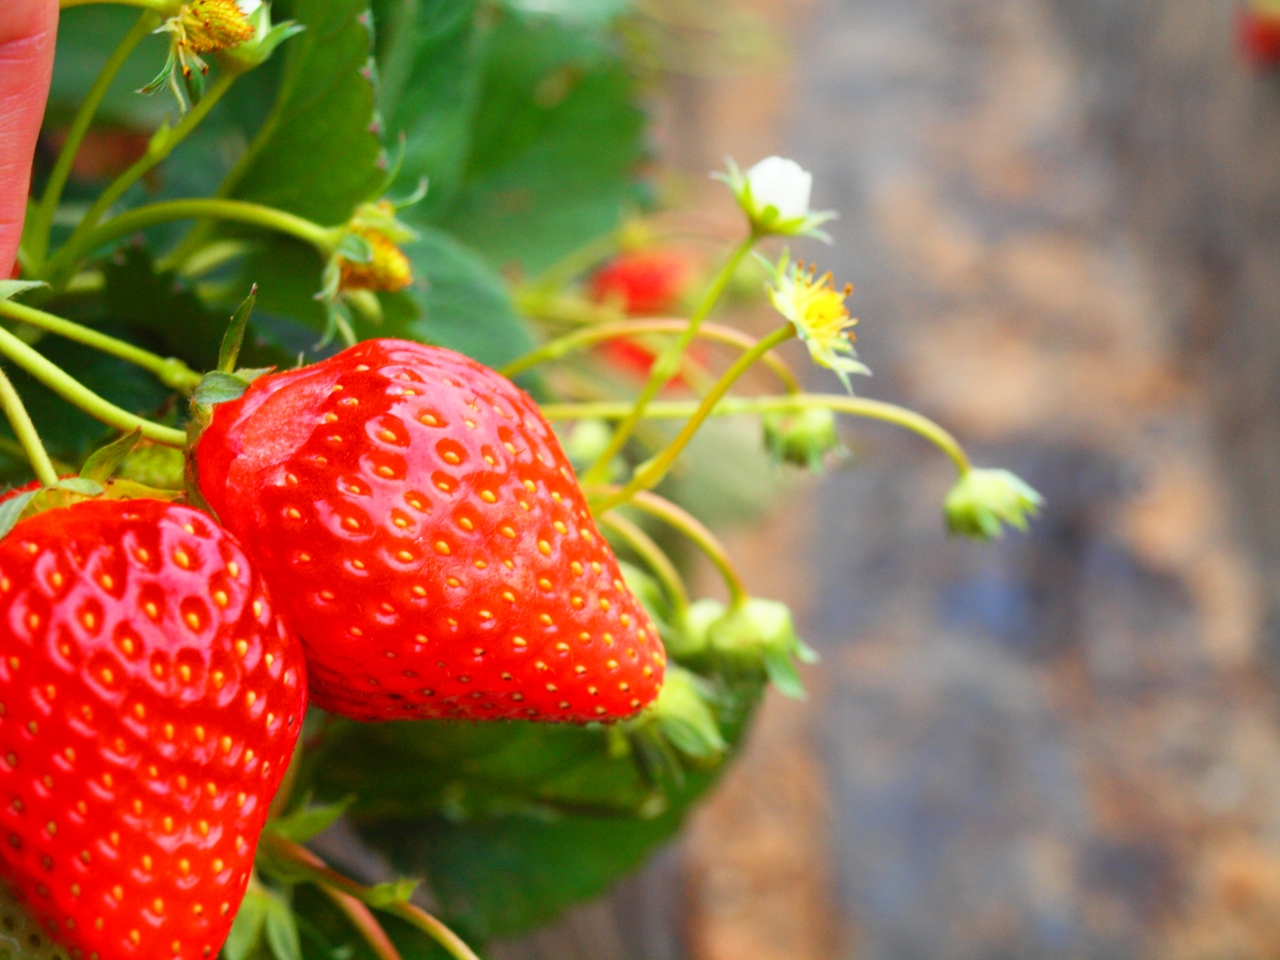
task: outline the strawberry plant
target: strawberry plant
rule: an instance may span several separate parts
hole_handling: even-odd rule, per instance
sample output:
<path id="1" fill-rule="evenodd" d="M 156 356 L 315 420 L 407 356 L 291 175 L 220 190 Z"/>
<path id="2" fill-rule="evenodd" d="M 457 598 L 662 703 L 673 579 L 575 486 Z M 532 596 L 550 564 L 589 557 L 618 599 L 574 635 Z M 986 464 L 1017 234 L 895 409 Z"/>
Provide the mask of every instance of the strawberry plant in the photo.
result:
<path id="1" fill-rule="evenodd" d="M 722 462 L 673 483 L 672 467 L 691 462 L 700 432 L 726 416 L 757 418 L 761 451 L 818 471 L 840 446 L 837 416 L 892 422 L 939 446 L 958 471 L 942 509 L 951 532 L 985 539 L 1026 524 L 1040 497 L 1009 472 L 974 468 L 952 435 L 915 412 L 852 394 L 857 359 L 847 289 L 779 247 L 790 237 L 820 237 L 830 214 L 810 209 L 810 174 L 777 156 L 720 174 L 743 218 L 705 283 L 669 254 L 627 252 L 648 207 L 637 44 L 647 21 L 621 0 L 554 15 L 517 0 L 64 0 L 55 78 L 14 280 L 0 281 L 0 477 L 14 489 L 0 502 L 0 865 L 4 948 L 16 956 L 300 958 L 476 956 L 490 938 L 518 934 L 603 891 L 673 834 L 739 749 L 767 685 L 801 696 L 804 664 L 813 659 L 782 603 L 750 595 L 723 546 L 691 509 L 698 486 L 742 484 Z M 760 339 L 710 319 L 724 292 L 762 249 L 777 329 Z M 406 880 L 344 875 L 306 844 L 342 818 Z M 777 348 L 794 337 L 841 385 L 830 393 L 808 393 Z M 689 595 L 683 549 L 699 551 L 724 580 L 723 599 Z M 597 347 L 645 350 L 636 377 L 615 377 Z M 781 385 L 777 393 L 742 393 L 741 378 L 758 364 Z M 415 880 L 430 884 L 436 915 L 414 901 Z"/>

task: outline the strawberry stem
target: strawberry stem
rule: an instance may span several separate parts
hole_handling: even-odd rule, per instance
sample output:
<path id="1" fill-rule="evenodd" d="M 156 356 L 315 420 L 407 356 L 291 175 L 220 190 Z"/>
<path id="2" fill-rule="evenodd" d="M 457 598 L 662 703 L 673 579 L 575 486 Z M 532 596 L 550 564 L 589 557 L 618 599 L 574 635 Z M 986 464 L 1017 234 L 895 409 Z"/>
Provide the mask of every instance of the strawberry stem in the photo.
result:
<path id="1" fill-rule="evenodd" d="M 309 881 L 318 886 L 336 891 L 363 901 L 371 892 L 369 888 L 331 869 L 314 853 L 297 843 L 276 835 L 264 834 L 261 841 L 275 855 L 286 861 Z M 404 920 L 430 936 L 456 960 L 480 960 L 470 947 L 441 921 L 415 905 L 406 901 L 394 901 L 378 907 Z"/>
<path id="2" fill-rule="evenodd" d="M 20 397 L 6 374 L 0 369 L 0 408 L 8 420 L 19 443 L 33 471 L 43 486 L 50 486 L 58 482 L 59 477 Z"/>
<path id="3" fill-rule="evenodd" d="M 139 429 L 146 438 L 164 445 L 181 448 L 186 444 L 186 432 L 148 421 L 114 405 L 89 389 L 7 330 L 0 326 L 0 353 L 29 374 L 66 400 L 97 419 L 126 433 Z"/>
<path id="4" fill-rule="evenodd" d="M 627 505 L 657 518 L 681 533 L 692 542 L 717 570 L 728 588 L 732 605 L 737 606 L 749 599 L 748 592 L 726 549 L 716 536 L 696 518 L 674 503 L 648 491 L 640 491 L 635 494 Z M 616 493 L 619 489 L 615 486 L 590 488 L 592 493 L 598 492 L 602 494 Z M 613 522 L 617 515 L 611 513 L 602 513 L 602 522 Z"/>
<path id="5" fill-rule="evenodd" d="M 786 324 L 761 340 L 737 359 L 709 391 L 675 438 L 660 452 L 638 467 L 634 475 L 620 491 L 597 505 L 601 513 L 632 498 L 635 493 L 656 486 L 719 402 L 742 375 L 771 349 L 794 335 L 794 326 Z M 628 416 L 628 421 L 634 416 L 637 405 Z M 620 434 L 620 430 L 613 435 L 615 443 Z M 584 481 L 590 478 L 590 470 Z"/>
<path id="6" fill-rule="evenodd" d="M 541 363 L 560 359 L 569 354 L 606 341 L 631 338 L 648 334 L 681 333 L 688 328 L 690 322 L 680 319 L 658 319 L 629 320 L 597 323 L 550 341 L 499 369 L 504 376 L 512 378 Z M 695 334 L 699 338 L 748 350 L 756 345 L 757 339 L 735 329 L 706 322 Z M 769 352 L 761 356 L 761 362 L 772 370 L 790 394 L 799 394 L 802 389 L 795 375 L 785 361 L 777 353 Z"/>
<path id="7" fill-rule="evenodd" d="M 193 198 L 150 204 L 127 212 L 113 218 L 78 238 L 73 237 L 49 263 L 48 271 L 51 275 L 65 269 L 85 255 L 116 239 L 162 223 L 188 219 L 217 219 L 259 226 L 295 237 L 314 246 L 326 257 L 331 253 L 341 231 L 330 230 L 298 216 L 267 206 L 251 202 L 213 198 Z M 166 262 L 161 262 L 161 268 L 171 266 Z"/>
<path id="8" fill-rule="evenodd" d="M 636 524 L 615 511 L 597 518 L 600 523 L 616 532 L 645 563 L 655 575 L 666 591 L 673 606 L 677 612 L 682 612 L 688 607 L 689 599 L 683 580 L 671 560 L 658 544 Z"/>
<path id="9" fill-rule="evenodd" d="M 177 358 L 166 358 L 92 329 L 35 308 L 9 300 L 0 300 L 0 315 L 86 345 L 150 371 L 167 387 L 188 394 L 198 385 L 202 377 Z"/>
<path id="10" fill-rule="evenodd" d="M 175 0 L 59 0 L 60 9 L 65 9 L 103 3 L 113 3 L 119 5 L 138 7 L 164 14 L 172 13 L 179 4 Z"/>
<path id="11" fill-rule="evenodd" d="M 971 468 L 968 456 L 953 435 L 931 420 L 911 410 L 881 401 L 844 395 L 806 394 L 792 396 L 728 397 L 721 400 L 711 412 L 711 416 L 749 415 L 770 412 L 793 412 L 813 408 L 826 408 L 838 413 L 886 422 L 911 431 L 930 441 L 949 456 L 961 476 L 968 473 Z M 584 419 L 623 419 L 632 409 L 631 403 L 606 401 L 581 403 L 547 404 L 539 408 L 547 420 Z M 646 412 L 646 419 L 685 419 L 694 415 L 700 407 L 696 401 L 660 401 L 650 405 Z"/>
<path id="12" fill-rule="evenodd" d="M 368 945 L 379 960 L 402 960 L 401 955 L 369 908 L 356 898 L 326 885 L 322 885 L 321 890 L 346 916 Z"/>
<path id="13" fill-rule="evenodd" d="M 620 423 L 609 444 L 583 476 L 583 482 L 598 483 L 606 478 L 609 466 L 625 446 L 644 416 L 645 409 L 678 372 L 681 358 L 698 333 L 699 328 L 716 304 L 741 263 L 757 242 L 758 237 L 753 232 L 735 250 L 713 279 L 685 329 L 655 360 L 649 378 L 626 418 Z"/>
<path id="14" fill-rule="evenodd" d="M 141 4 L 147 7 L 108 59 L 75 116 L 27 232 L 28 236 L 27 247 L 33 269 L 39 269 L 47 255 L 51 225 L 80 147 L 99 107 L 116 75 L 140 41 L 154 30 L 159 23 L 155 4 Z M 61 6 L 77 5 L 64 1 Z"/>
<path id="15" fill-rule="evenodd" d="M 235 72 L 223 72 L 202 98 L 174 128 L 162 127 L 153 134 L 146 153 L 108 186 L 92 205 L 61 250 L 48 262 L 40 275 L 43 279 L 58 280 L 63 273 L 71 269 L 80 255 L 92 249 L 84 246 L 87 239 L 102 218 L 130 187 L 161 162 L 200 124 L 238 77 Z"/>

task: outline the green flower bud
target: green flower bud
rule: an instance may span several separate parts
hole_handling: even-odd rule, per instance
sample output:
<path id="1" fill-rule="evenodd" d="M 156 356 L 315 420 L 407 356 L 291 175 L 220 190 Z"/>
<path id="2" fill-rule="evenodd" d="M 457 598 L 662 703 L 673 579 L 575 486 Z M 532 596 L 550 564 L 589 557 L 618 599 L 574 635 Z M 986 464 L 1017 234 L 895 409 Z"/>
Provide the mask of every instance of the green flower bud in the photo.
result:
<path id="1" fill-rule="evenodd" d="M 655 724 L 663 737 L 685 756 L 700 760 L 714 759 L 727 750 L 713 707 L 713 696 L 710 686 L 694 673 L 674 665 L 668 665 L 663 687 L 656 701 L 634 723 Z"/>
<path id="2" fill-rule="evenodd" d="M 836 426 L 836 417 L 831 410 L 823 408 L 809 408 L 797 411 L 777 411 L 765 413 L 762 419 L 765 447 L 776 461 L 807 467 L 814 473 L 821 473 L 825 456 L 830 452 L 842 450 Z"/>
<path id="3" fill-rule="evenodd" d="M 818 655 L 797 636 L 790 609 L 781 602 L 752 598 L 712 623 L 708 631 L 709 646 L 712 652 L 738 668 L 762 668 L 769 679 L 784 695 L 802 700 L 805 695 L 795 664 L 797 660 L 803 663 L 815 663 Z"/>
<path id="4" fill-rule="evenodd" d="M 704 654 L 710 649 L 710 632 L 712 625 L 724 617 L 727 610 L 724 604 L 712 599 L 701 599 L 693 603 L 686 609 L 683 621 L 666 641 L 666 649 L 670 656 L 679 659 L 692 659 Z"/>
<path id="5" fill-rule="evenodd" d="M 971 469 L 957 480 L 943 502 L 947 526 L 951 533 L 987 541 L 1002 536 L 1004 524 L 1026 531 L 1028 517 L 1036 515 L 1044 500 L 1040 494 L 1011 472 L 997 469 Z"/>

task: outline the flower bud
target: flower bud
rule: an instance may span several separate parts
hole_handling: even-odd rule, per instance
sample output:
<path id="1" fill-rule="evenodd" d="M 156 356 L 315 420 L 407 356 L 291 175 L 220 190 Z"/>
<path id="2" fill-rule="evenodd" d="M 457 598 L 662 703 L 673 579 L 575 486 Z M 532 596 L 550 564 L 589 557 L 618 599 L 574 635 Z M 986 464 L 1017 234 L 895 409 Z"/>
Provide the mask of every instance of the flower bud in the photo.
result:
<path id="1" fill-rule="evenodd" d="M 753 598 L 732 609 L 723 617 L 711 624 L 708 633 L 711 651 L 739 669 L 762 668 L 769 679 L 783 694 L 801 700 L 805 695 L 795 664 L 796 659 L 804 663 L 815 662 L 818 655 L 797 636 L 789 608 L 781 602 Z"/>
<path id="2" fill-rule="evenodd" d="M 712 760 L 727 749 L 713 707 L 713 697 L 710 685 L 695 674 L 676 665 L 668 665 L 663 686 L 656 700 L 634 723 L 642 725 L 656 725 L 663 737 L 685 756 L 699 760 Z"/>
<path id="3" fill-rule="evenodd" d="M 833 212 L 814 212 L 809 207 L 813 176 L 793 160 L 772 156 L 759 162 L 743 174 L 732 159 L 727 159 L 728 173 L 713 175 L 727 184 L 733 191 L 740 207 L 747 216 L 756 235 L 806 235 L 830 240 L 818 227 L 836 216 Z"/>
<path id="4" fill-rule="evenodd" d="M 971 469 L 959 478 L 945 498 L 944 511 L 948 528 L 951 533 L 984 540 L 995 539 L 1003 534 L 1003 525 L 1007 524 L 1026 531 L 1028 517 L 1036 514 L 1044 501 L 1040 494 L 1011 472 L 997 469 Z"/>
<path id="5" fill-rule="evenodd" d="M 710 630 L 713 624 L 724 617 L 727 609 L 724 604 L 712 599 L 701 599 L 693 603 L 686 609 L 683 620 L 670 638 L 664 638 L 667 651 L 670 656 L 679 659 L 694 659 L 704 654 L 710 649 Z"/>
<path id="6" fill-rule="evenodd" d="M 809 468 L 813 473 L 821 473 L 825 456 L 830 452 L 842 450 L 833 412 L 829 409 L 812 407 L 796 411 L 767 411 L 762 418 L 765 447 L 776 461 Z"/>

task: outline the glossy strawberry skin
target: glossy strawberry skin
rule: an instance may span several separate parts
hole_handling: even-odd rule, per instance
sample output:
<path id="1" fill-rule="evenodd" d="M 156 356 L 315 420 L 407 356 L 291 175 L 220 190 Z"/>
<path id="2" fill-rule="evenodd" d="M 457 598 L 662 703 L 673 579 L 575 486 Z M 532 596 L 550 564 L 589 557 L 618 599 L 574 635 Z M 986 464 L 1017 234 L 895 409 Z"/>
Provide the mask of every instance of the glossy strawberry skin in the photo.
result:
<path id="1" fill-rule="evenodd" d="M 243 895 L 267 809 L 287 768 L 305 709 L 305 675 L 299 643 L 273 610 L 264 585 L 235 541 L 203 512 L 154 500 L 88 501 L 20 521 L 0 546 L 0 875 L 55 938 L 84 957 L 206 958 L 220 950 Z"/>
<path id="2" fill-rule="evenodd" d="M 200 490 L 230 530 L 238 531 L 303 641 L 313 703 L 360 721 L 439 717 L 483 719 L 511 718 L 582 722 L 628 716 L 652 700 L 661 685 L 665 656 L 655 628 L 623 582 L 612 552 L 599 534 L 560 446 L 533 401 L 503 377 L 452 351 L 392 339 L 365 342 L 313 367 L 261 378 L 239 400 L 217 406 L 197 449 Z"/>

